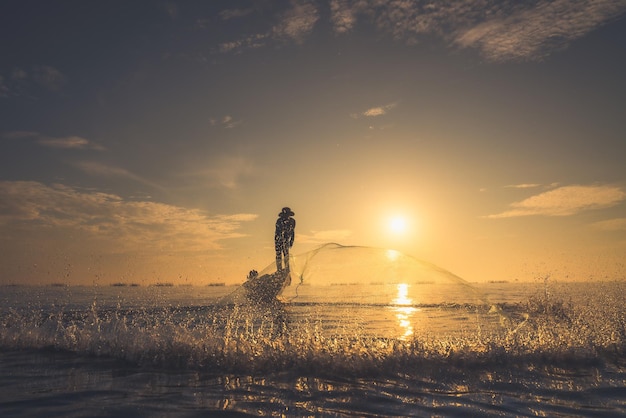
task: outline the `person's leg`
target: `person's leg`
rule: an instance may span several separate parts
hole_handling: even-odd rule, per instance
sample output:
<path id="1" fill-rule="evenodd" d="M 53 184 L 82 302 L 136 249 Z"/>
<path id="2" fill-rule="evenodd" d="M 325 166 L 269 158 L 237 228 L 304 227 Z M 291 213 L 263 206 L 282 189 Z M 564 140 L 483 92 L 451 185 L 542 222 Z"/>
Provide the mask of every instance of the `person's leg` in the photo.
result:
<path id="1" fill-rule="evenodd" d="M 288 273 L 289 271 L 289 245 L 287 244 L 286 243 L 283 247 L 283 258 L 285 266 L 285 269 Z"/>
<path id="2" fill-rule="evenodd" d="M 281 271 L 282 269 L 282 251 L 283 251 L 281 247 L 280 242 L 275 242 L 276 261 L 276 265 L 277 271 Z"/>

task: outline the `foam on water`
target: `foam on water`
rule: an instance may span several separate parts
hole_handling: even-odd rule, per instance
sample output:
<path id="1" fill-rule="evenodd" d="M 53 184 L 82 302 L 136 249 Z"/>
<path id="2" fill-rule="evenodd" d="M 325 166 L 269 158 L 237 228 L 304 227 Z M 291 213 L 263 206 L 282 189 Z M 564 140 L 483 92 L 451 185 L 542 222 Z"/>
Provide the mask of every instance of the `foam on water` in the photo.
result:
<path id="1" fill-rule="evenodd" d="M 613 283 L 606 292 L 599 291 L 589 294 L 587 300 L 574 302 L 549 294 L 537 294 L 523 303 L 501 304 L 502 310 L 518 320 L 504 323 L 487 321 L 487 313 L 477 314 L 472 306 L 468 315 L 465 305 L 421 307 L 423 314 L 442 317 L 446 325 L 437 330 L 422 331 L 416 324 L 414 334 L 404 339 L 401 334 L 388 335 L 394 316 L 393 306 L 386 306 L 314 303 L 262 305 L 206 306 L 162 306 L 143 308 L 101 308 L 95 303 L 85 310 L 66 309 L 60 306 L 47 310 L 34 307 L 4 309 L 0 318 L 0 347 L 5 350 L 51 348 L 80 354 L 112 357 L 140 364 L 221 372 L 255 372 L 289 370 L 323 370 L 331 373 L 394 375 L 398 373 L 421 374 L 429 365 L 454 364 L 482 367 L 503 363 L 528 365 L 549 362 L 613 362 L 624 354 L 626 332 L 623 283 Z M 392 319 L 384 323 L 385 315 Z"/>
<path id="2" fill-rule="evenodd" d="M 436 405 L 453 408 L 464 402 L 471 413 L 490 411 L 496 415 L 522 410 L 528 414 L 569 415 L 581 405 L 573 393 L 587 393 L 589 407 L 626 413 L 626 284 L 622 282 L 587 284 L 546 284 L 521 297 L 497 297 L 443 270 L 406 257 L 400 264 L 383 266 L 387 256 L 365 269 L 343 268 L 333 272 L 329 265 L 337 252 L 361 253 L 358 248 L 330 246 L 331 254 L 312 254 L 296 257 L 292 266 L 295 278 L 280 302 L 269 304 L 242 303 L 220 304 L 225 296 L 239 291 L 232 288 L 156 287 L 118 288 L 112 287 L 58 288 L 0 287 L 0 353 L 40 353 L 29 358 L 67 352 L 75 357 L 53 361 L 73 361 L 78 358 L 112 359 L 137 368 L 139 375 L 156 370 L 160 384 L 167 388 L 174 384 L 165 378 L 197 379 L 186 383 L 190 388 L 207 384 L 197 380 L 198 372 L 238 402 L 216 407 L 259 413 L 265 403 L 283 402 L 278 414 L 296 410 L 302 413 L 342 415 L 358 409 L 369 415 L 384 415 L 395 408 L 400 416 L 414 410 L 405 407 L 425 397 L 431 403 L 418 402 L 422 414 L 443 413 Z M 537 407 L 536 402 L 523 399 L 530 392 L 539 394 L 548 407 Z M 293 397 L 294 401 L 267 399 L 268 393 Z M 375 260 L 378 250 L 366 249 L 368 259 Z M 499 398 L 502 405 L 495 410 L 487 405 Z M 369 400 L 360 406 L 358 398 Z M 10 354 L 20 362 L 24 357 Z"/>

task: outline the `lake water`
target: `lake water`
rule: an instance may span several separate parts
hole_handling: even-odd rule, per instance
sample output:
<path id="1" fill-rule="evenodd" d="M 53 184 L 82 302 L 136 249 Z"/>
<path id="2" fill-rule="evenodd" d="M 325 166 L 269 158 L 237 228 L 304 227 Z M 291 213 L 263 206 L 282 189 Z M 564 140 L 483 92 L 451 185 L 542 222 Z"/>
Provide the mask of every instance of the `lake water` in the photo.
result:
<path id="1" fill-rule="evenodd" d="M 485 284 L 408 282 L 359 284 L 334 282 L 319 286 L 294 283 L 283 294 L 282 303 L 259 305 L 251 301 L 231 303 L 242 289 L 235 286 L 46 287 L 0 286 L 0 416 L 5 417 L 41 417 L 127 416 L 140 417 L 261 416 L 626 416 L 626 284 L 622 282 L 600 283 L 491 283 Z"/>

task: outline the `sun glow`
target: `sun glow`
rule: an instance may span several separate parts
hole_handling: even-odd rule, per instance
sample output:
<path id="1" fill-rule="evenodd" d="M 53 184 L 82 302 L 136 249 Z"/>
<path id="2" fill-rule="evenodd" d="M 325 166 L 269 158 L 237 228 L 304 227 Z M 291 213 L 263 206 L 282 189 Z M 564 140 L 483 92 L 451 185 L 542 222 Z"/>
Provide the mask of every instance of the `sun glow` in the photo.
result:
<path id="1" fill-rule="evenodd" d="M 379 218 L 378 231 L 383 241 L 379 244 L 387 248 L 394 248 L 402 251 L 411 253 L 414 249 L 413 247 L 419 239 L 418 234 L 421 234 L 420 224 L 418 215 L 415 211 L 408 209 L 397 208 L 388 211 Z"/>
<path id="2" fill-rule="evenodd" d="M 395 234 L 402 234 L 406 232 L 407 228 L 407 223 L 405 218 L 399 216 L 395 216 L 390 219 L 389 224 L 389 231 Z"/>
<path id="3" fill-rule="evenodd" d="M 389 261 L 396 261 L 400 255 L 401 254 L 397 251 L 392 249 L 388 249 L 386 253 L 386 255 Z"/>

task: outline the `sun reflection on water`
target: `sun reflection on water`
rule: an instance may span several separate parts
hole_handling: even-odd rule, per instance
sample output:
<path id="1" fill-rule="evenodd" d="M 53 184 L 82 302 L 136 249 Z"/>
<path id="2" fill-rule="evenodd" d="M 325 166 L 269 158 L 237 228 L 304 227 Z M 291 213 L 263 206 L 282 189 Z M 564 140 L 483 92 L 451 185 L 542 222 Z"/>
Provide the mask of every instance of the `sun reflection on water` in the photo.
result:
<path id="1" fill-rule="evenodd" d="M 405 283 L 399 283 L 397 286 L 397 296 L 392 301 L 392 308 L 395 313 L 400 327 L 403 333 L 399 338 L 404 341 L 414 334 L 413 326 L 411 321 L 412 315 L 420 309 L 413 307 L 413 301 L 408 295 L 409 285 Z"/>
<path id="2" fill-rule="evenodd" d="M 397 251 L 392 249 L 388 249 L 386 252 L 386 255 L 389 261 L 395 261 L 399 258 L 400 254 L 401 253 Z"/>

